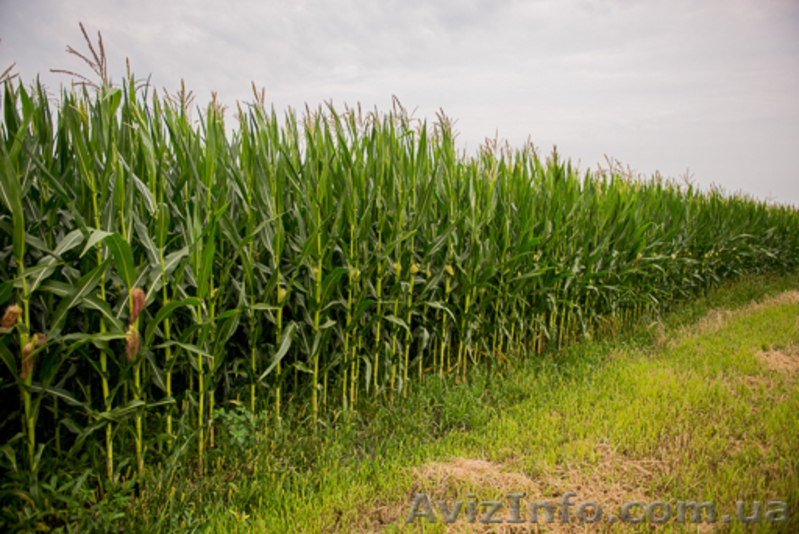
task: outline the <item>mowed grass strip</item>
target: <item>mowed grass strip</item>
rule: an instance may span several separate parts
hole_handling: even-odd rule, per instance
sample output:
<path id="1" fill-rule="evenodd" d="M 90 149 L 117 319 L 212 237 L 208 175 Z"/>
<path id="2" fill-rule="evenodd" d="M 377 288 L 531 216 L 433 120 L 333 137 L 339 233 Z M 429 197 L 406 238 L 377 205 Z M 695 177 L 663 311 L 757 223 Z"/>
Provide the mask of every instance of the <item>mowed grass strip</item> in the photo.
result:
<path id="1" fill-rule="evenodd" d="M 789 290 L 740 305 L 740 297 L 753 296 L 751 280 L 687 307 L 664 322 L 644 325 L 631 335 L 611 342 L 584 343 L 536 362 L 527 362 L 486 386 L 463 384 L 442 392 L 439 420 L 451 421 L 443 436 L 434 436 L 435 420 L 411 439 L 413 422 L 397 425 L 395 438 L 388 438 L 372 457 L 321 465 L 316 492 L 294 501 L 290 514 L 264 509 L 245 521 L 251 531 L 268 532 L 290 527 L 299 532 L 581 532 L 585 531 L 643 532 L 655 527 L 661 532 L 750 532 L 752 526 L 738 523 L 735 502 L 744 500 L 748 517 L 755 501 L 761 501 L 764 523 L 757 526 L 757 532 L 796 532 L 799 525 L 799 429 L 796 424 L 799 400 L 799 291 Z M 537 526 L 530 523 L 485 525 L 467 522 L 467 501 L 503 501 L 496 518 L 510 518 L 508 493 L 523 493 L 520 518 L 529 520 L 529 502 L 551 501 L 555 506 L 555 523 L 545 526 L 543 509 Z M 630 501 L 670 503 L 674 517 L 664 525 L 607 524 L 606 518 Z M 580 523 L 572 506 L 569 525 L 561 523 L 559 502 L 565 492 L 575 492 L 574 504 L 593 500 L 602 506 L 603 518 L 596 526 Z M 718 523 L 694 525 L 676 523 L 678 501 L 714 502 Z M 437 521 L 433 524 L 418 518 L 411 526 L 405 523 L 416 493 L 428 493 Z M 789 524 L 764 524 L 769 500 L 786 502 L 790 513 Z M 443 499 L 451 509 L 457 500 L 465 502 L 459 518 L 453 524 L 445 525 L 437 503 Z M 486 412 L 472 418 L 456 414 L 456 406 L 480 407 Z M 234 531 L 233 523 L 219 515 L 211 523 Z M 382 423 L 379 413 L 369 432 Z M 491 400 L 500 389 L 508 396 Z M 633 509 L 633 516 L 643 516 L 644 509 Z M 733 518 L 729 525 L 722 522 L 724 514 Z M 368 451 L 368 442 L 354 448 Z M 333 455 L 343 452 L 335 445 Z"/>
<path id="2" fill-rule="evenodd" d="M 799 502 L 799 428 L 796 424 L 799 411 L 799 292 L 791 291 L 735 312 L 713 310 L 693 328 L 667 340 L 663 348 L 613 348 L 606 353 L 607 364 L 598 366 L 595 372 L 557 382 L 538 376 L 551 395 L 535 395 L 504 413 L 487 427 L 455 439 L 452 454 L 417 469 L 417 491 L 430 494 L 431 500 L 466 501 L 470 492 L 479 501 L 502 500 L 504 511 L 496 517 L 510 517 L 507 493 L 527 493 L 526 501 L 559 501 L 564 492 L 576 492 L 575 502 L 600 502 L 607 514 L 618 514 L 625 501 L 668 501 L 676 512 L 678 501 L 714 502 L 717 506 L 720 531 L 749 532 L 735 521 L 736 501 L 745 501 L 750 516 L 753 502 L 784 501 L 797 515 Z M 799 523 L 794 516 L 791 525 L 774 525 L 773 531 L 795 532 Z M 572 513 L 572 524 L 550 526 L 552 532 L 581 527 Z M 455 531 L 467 528 L 465 509 L 462 520 L 454 524 Z M 734 518 L 728 526 L 720 523 L 724 513 Z M 602 348 L 585 346 L 573 349 L 578 352 Z M 389 531 L 407 531 L 398 525 Z M 488 530 L 469 525 L 473 531 Z"/>

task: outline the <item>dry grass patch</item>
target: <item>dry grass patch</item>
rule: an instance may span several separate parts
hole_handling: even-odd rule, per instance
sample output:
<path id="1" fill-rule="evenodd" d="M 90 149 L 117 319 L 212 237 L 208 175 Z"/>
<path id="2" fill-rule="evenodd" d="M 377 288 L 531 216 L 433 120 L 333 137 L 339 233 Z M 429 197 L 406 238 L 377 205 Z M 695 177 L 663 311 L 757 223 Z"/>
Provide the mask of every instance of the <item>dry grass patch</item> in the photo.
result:
<path id="1" fill-rule="evenodd" d="M 691 330 L 697 334 L 710 334 L 715 333 L 722 329 L 727 322 L 733 317 L 737 315 L 735 311 L 724 309 L 716 309 L 711 310 L 694 325 L 692 325 Z"/>
<path id="2" fill-rule="evenodd" d="M 513 533 L 545 531 L 555 533 L 585 532 L 586 525 L 576 519 L 576 506 L 570 509 L 570 524 L 561 524 L 559 503 L 562 495 L 572 491 L 578 495 L 570 500 L 576 504 L 592 501 L 600 504 L 604 518 L 611 514 L 617 514 L 624 503 L 637 500 L 647 502 L 655 499 L 650 493 L 654 481 L 662 476 L 667 463 L 659 460 L 629 459 L 605 442 L 592 445 L 598 459 L 595 463 L 557 465 L 550 469 L 543 469 L 533 477 L 516 469 L 513 463 L 503 464 L 484 460 L 464 458 L 430 462 L 413 469 L 414 482 L 408 492 L 406 501 L 398 503 L 379 503 L 362 516 L 369 519 L 357 527 L 354 532 L 382 532 L 391 524 L 403 531 L 414 531 L 420 529 L 421 519 L 416 519 L 414 525 L 404 525 L 415 495 L 427 494 L 440 526 L 442 522 L 438 501 L 445 501 L 450 508 L 458 501 L 462 501 L 464 506 L 456 522 L 447 526 L 447 533 Z M 555 523 L 544 525 L 544 510 L 539 511 L 538 525 L 528 523 L 516 525 L 506 523 L 489 525 L 479 523 L 469 524 L 466 519 L 466 504 L 471 493 L 477 502 L 494 500 L 504 502 L 496 516 L 504 520 L 510 517 L 510 502 L 505 496 L 512 493 L 525 494 L 521 501 L 521 518 L 529 520 L 529 503 L 549 501 L 555 506 Z M 633 525 L 614 524 L 613 532 L 622 532 Z M 611 526 L 603 519 L 592 531 L 599 527 L 606 529 Z M 593 513 L 590 507 L 586 513 Z M 478 515 L 486 510 L 480 509 Z"/>
<path id="3" fill-rule="evenodd" d="M 768 296 L 759 302 L 754 302 L 747 307 L 755 310 L 776 305 L 789 304 L 795 304 L 799 303 L 799 290 L 789 290 L 773 296 Z"/>
<path id="4" fill-rule="evenodd" d="M 770 307 L 787 304 L 795 304 L 799 303 L 799 290 L 790 290 L 774 295 L 768 296 L 759 301 L 754 301 L 745 306 L 735 310 L 730 310 L 722 308 L 711 310 L 704 316 L 695 323 L 679 329 L 676 333 L 676 337 L 684 337 L 691 334 L 698 335 L 714 333 L 718 331 L 732 318 L 742 315 L 747 315 L 759 312 Z"/>
<path id="5" fill-rule="evenodd" d="M 771 370 L 779 373 L 785 377 L 794 377 L 799 369 L 799 351 L 796 346 L 791 346 L 790 348 L 781 350 L 773 348 L 766 351 L 758 351 L 756 355 L 759 359 L 763 361 L 767 368 Z"/>

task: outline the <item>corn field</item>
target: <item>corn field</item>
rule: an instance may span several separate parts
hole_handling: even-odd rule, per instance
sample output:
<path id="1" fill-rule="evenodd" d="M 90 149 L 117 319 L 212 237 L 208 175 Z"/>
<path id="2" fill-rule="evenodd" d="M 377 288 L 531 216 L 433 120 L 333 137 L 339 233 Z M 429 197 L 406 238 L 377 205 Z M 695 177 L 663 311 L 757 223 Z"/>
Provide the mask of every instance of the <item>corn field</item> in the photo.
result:
<path id="1" fill-rule="evenodd" d="M 253 413 L 266 413 L 276 426 L 289 405 L 310 425 L 383 399 L 399 398 L 432 374 L 466 380 L 475 366 L 491 366 L 500 372 L 516 359 L 533 357 L 571 341 L 611 335 L 639 319 L 652 318 L 728 277 L 796 268 L 799 257 L 799 218 L 795 209 L 656 179 L 632 179 L 615 171 L 580 173 L 555 153 L 544 161 L 531 146 L 514 151 L 487 143 L 475 157 L 458 152 L 451 122 L 442 115 L 434 125 L 412 119 L 399 104 L 386 114 L 327 106 L 279 115 L 258 95 L 230 116 L 214 101 L 193 120 L 191 93 L 161 96 L 130 78 L 122 84 L 64 90 L 53 104 L 41 85 L 5 82 L 0 137 L 0 265 L 2 446 L 4 469 L 35 471 L 44 458 L 70 459 L 92 449 L 102 458 L 102 477 L 117 478 L 123 466 L 141 475 L 177 447 L 189 449 L 201 473 L 207 448 L 214 447 L 214 412 L 223 400 L 238 399 Z M 178 424 L 191 428 L 190 438 L 178 439 Z"/>

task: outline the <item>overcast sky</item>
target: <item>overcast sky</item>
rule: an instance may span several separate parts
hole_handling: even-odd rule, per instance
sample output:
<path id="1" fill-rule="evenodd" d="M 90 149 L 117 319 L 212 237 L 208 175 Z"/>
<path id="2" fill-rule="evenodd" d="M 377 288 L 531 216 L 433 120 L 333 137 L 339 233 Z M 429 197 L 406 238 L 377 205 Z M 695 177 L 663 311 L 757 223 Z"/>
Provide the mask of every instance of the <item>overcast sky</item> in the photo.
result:
<path id="1" fill-rule="evenodd" d="M 545 155 L 557 144 L 558 152 L 587 170 L 605 162 L 605 154 L 646 175 L 683 176 L 688 170 L 700 187 L 717 184 L 730 191 L 799 206 L 799 0 L 562 0 L 520 1 L 500 0 L 388 1 L 344 0 L 279 2 L 275 1 L 93 0 L 0 0 L 0 72 L 12 63 L 23 81 L 30 82 L 38 75 L 53 90 L 70 78 L 48 72 L 52 67 L 92 74 L 78 59 L 65 53 L 66 45 L 87 51 L 78 23 L 82 21 L 93 39 L 102 32 L 113 81 L 121 81 L 127 57 L 137 77 L 149 76 L 156 88 L 176 91 L 182 78 L 204 104 L 214 90 L 234 110 L 236 101 L 252 101 L 251 82 L 266 90 L 267 102 L 281 111 L 332 101 L 338 107 L 360 103 L 367 109 L 390 110 L 393 95 L 418 118 L 433 121 L 439 108 L 455 120 L 461 148 L 469 152 L 496 135 L 518 148 L 529 138 Z"/>

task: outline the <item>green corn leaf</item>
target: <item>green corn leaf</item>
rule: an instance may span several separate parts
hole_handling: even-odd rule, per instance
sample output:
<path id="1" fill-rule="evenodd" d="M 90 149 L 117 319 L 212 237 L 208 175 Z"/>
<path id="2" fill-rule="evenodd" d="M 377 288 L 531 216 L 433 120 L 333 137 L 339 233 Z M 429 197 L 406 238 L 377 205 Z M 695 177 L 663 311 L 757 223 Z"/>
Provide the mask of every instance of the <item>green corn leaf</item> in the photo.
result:
<path id="1" fill-rule="evenodd" d="M 91 343 L 95 345 L 99 348 L 106 348 L 106 341 L 117 340 L 123 340 L 127 338 L 127 333 L 121 332 L 105 332 L 107 333 L 87 334 L 79 333 L 66 335 L 62 337 L 62 341 L 69 344 L 64 354 L 68 356 L 81 347 L 86 344 Z"/>
<path id="2" fill-rule="evenodd" d="M 281 308 L 279 306 L 264 304 L 266 303 L 257 303 L 251 306 L 245 304 L 245 309 L 256 311 L 276 311 Z"/>
<path id="3" fill-rule="evenodd" d="M 386 315 L 382 318 L 394 324 L 395 324 L 404 330 L 410 332 L 410 330 L 406 322 L 402 319 L 393 315 Z"/>
<path id="4" fill-rule="evenodd" d="M 8 369 L 10 373 L 13 377 L 17 377 L 18 373 L 17 362 L 15 357 L 8 348 L 2 341 L 2 334 L 0 334 L 0 359 L 2 359 Z"/>
<path id="5" fill-rule="evenodd" d="M 154 355 L 150 352 L 145 352 L 145 358 L 149 365 L 152 375 L 152 381 L 161 391 L 166 392 L 166 386 L 164 378 L 164 370 L 161 369 L 157 363 Z M 148 404 L 149 407 L 154 406 L 158 404 Z"/>
<path id="6" fill-rule="evenodd" d="M 116 232 L 102 239 L 108 247 L 114 257 L 117 271 L 120 276 L 125 283 L 128 290 L 133 290 L 136 278 L 136 274 L 133 257 L 130 247 L 130 245 Z"/>
<path id="7" fill-rule="evenodd" d="M 51 254 L 52 252 L 45 242 L 39 238 L 24 231 L 22 238 L 26 247 L 31 246 L 29 247 L 45 254 Z M 9 235 L 13 235 L 16 230 L 16 226 L 10 223 L 6 220 L 0 220 L 0 229 L 4 230 Z"/>
<path id="8" fill-rule="evenodd" d="M 230 310 L 216 319 L 217 327 L 216 334 L 212 350 L 215 356 L 214 365 L 214 371 L 216 371 L 222 363 L 226 354 L 224 348 L 226 343 L 235 332 L 238 327 L 240 318 L 240 314 L 238 310 Z"/>
<path id="9" fill-rule="evenodd" d="M 205 351 L 192 344 L 174 341 L 169 341 L 162 344 L 152 347 L 156 349 L 161 349 L 176 346 L 185 350 L 192 353 L 197 354 L 209 360 L 213 360 L 213 355 L 212 355 Z"/>
<path id="10" fill-rule="evenodd" d="M 156 229 L 156 245 L 159 249 L 163 249 L 167 243 L 169 235 L 171 218 L 170 210 L 167 204 L 161 203 L 159 206 L 156 216 L 157 220 Z"/>
<path id="11" fill-rule="evenodd" d="M 11 446 L 11 443 L 9 442 L 0 447 L 0 450 L 9 462 L 11 465 L 12 469 L 15 473 L 19 471 L 16 461 L 16 454 L 14 450 Z M 20 433 L 16 435 L 21 438 L 24 436 Z"/>
<path id="12" fill-rule="evenodd" d="M 194 307 L 200 305 L 202 301 L 196 297 L 190 297 L 183 300 L 171 302 L 161 308 L 147 325 L 144 338 L 144 346 L 150 346 L 154 337 L 157 328 L 164 320 L 171 317 L 176 309 L 186 306 L 190 306 Z"/>
<path id="13" fill-rule="evenodd" d="M 13 251 L 17 261 L 21 266 L 24 255 L 25 241 L 25 220 L 22 207 L 22 193 L 19 176 L 11 164 L 11 159 L 5 147 L 5 143 L 0 143 L 0 196 L 9 211 L 11 212 L 13 220 Z"/>
<path id="14" fill-rule="evenodd" d="M 84 239 L 83 233 L 78 229 L 72 231 L 59 241 L 59 242 L 52 254 L 59 258 L 65 253 L 73 249 L 82 243 Z"/>
<path id="15" fill-rule="evenodd" d="M 59 304 L 53 316 L 49 335 L 48 339 L 55 339 L 60 332 L 68 311 L 73 307 L 81 303 L 95 288 L 102 278 L 103 274 L 108 266 L 110 260 L 106 260 L 80 279 Z"/>
<path id="16" fill-rule="evenodd" d="M 81 257 L 85 256 L 85 254 L 94 248 L 97 244 L 113 234 L 112 232 L 108 232 L 101 230 L 97 229 L 93 229 L 82 252 L 81 253 Z"/>
<path id="17" fill-rule="evenodd" d="M 338 267 L 326 275 L 323 281 L 323 287 L 322 302 L 327 302 L 335 289 L 337 287 L 342 276 L 348 272 L 348 269 L 344 267 Z"/>
<path id="18" fill-rule="evenodd" d="M 176 404 L 176 401 L 174 397 L 166 397 L 154 402 L 150 402 L 146 403 L 146 409 L 150 409 L 158 407 L 172 405 Z"/>
<path id="19" fill-rule="evenodd" d="M 33 384 L 31 387 L 31 391 L 35 393 L 45 393 L 53 396 L 68 403 L 69 405 L 78 407 L 89 408 L 86 404 L 80 401 L 69 392 L 63 389 L 55 387 L 43 387 L 38 384 Z"/>
<path id="20" fill-rule="evenodd" d="M 270 366 L 259 376 L 258 381 L 262 382 L 274 369 L 283 359 L 288 352 L 292 344 L 297 327 L 297 323 L 291 322 L 282 334 L 278 350 L 273 357 Z"/>
<path id="21" fill-rule="evenodd" d="M 119 332 L 124 330 L 122 322 L 115 316 L 106 302 L 93 295 L 89 295 L 84 297 L 80 305 L 88 309 L 93 309 L 98 311 L 102 314 L 105 321 L 110 325 L 112 330 Z M 70 294 L 74 288 L 73 285 L 55 281 L 47 280 L 40 285 L 40 290 L 49 292 L 55 295 L 63 298 Z"/>
<path id="22" fill-rule="evenodd" d="M 0 305 L 2 305 L 10 299 L 13 293 L 14 287 L 14 280 L 10 280 L 6 282 L 0 283 Z"/>
<path id="23" fill-rule="evenodd" d="M 159 250 L 158 250 L 150 237 L 149 232 L 146 225 L 143 224 L 137 215 L 133 214 L 132 217 L 136 231 L 136 235 L 139 239 L 140 243 L 144 245 L 144 248 L 147 254 L 150 265 L 160 271 L 160 259 Z"/>

